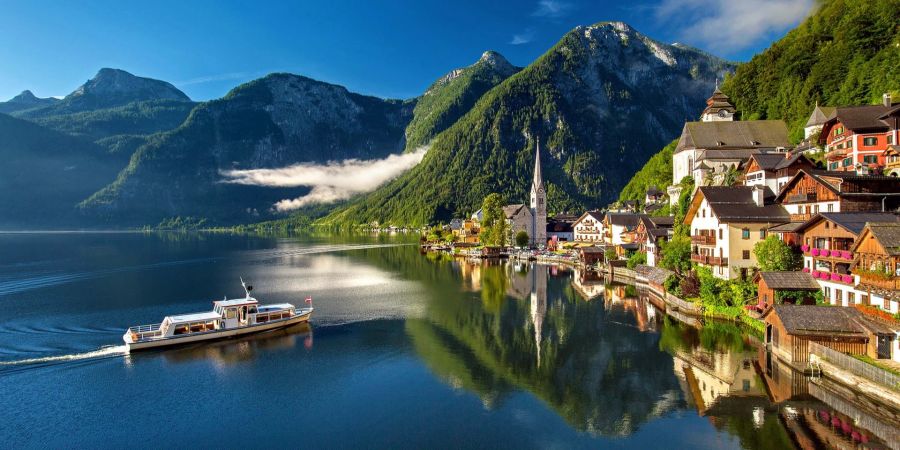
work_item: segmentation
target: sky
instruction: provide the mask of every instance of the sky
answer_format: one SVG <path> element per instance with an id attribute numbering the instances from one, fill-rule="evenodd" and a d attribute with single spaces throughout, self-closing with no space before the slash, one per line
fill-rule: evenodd
<path id="1" fill-rule="evenodd" d="M 345 86 L 351 91 L 388 98 L 410 98 L 420 95 L 433 81 L 455 68 L 473 64 L 485 50 L 497 50 L 514 64 L 525 67 L 576 26 L 605 21 L 624 21 L 650 37 L 667 43 L 682 42 L 734 61 L 746 61 L 801 22 L 813 8 L 814 0 L 540 0 L 518 1 L 423 0 L 415 1 L 343 0 L 297 2 L 206 0 L 131 2 L 98 0 L 81 2 L 32 0 L 18 1 L 0 0 L 0 100 L 5 100 L 28 88 L 40 97 L 65 96 L 104 67 L 120 68 L 137 75 L 169 81 L 196 101 L 221 97 L 237 85 L 273 72 L 290 72 Z"/>

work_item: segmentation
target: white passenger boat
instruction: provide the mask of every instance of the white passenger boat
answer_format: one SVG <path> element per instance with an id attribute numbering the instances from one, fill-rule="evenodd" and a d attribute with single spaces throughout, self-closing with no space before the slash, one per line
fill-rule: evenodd
<path id="1" fill-rule="evenodd" d="M 253 289 L 242 281 L 247 296 L 242 299 L 214 301 L 213 311 L 180 315 L 166 316 L 161 323 L 130 327 L 122 337 L 128 351 L 140 350 L 224 338 L 285 328 L 309 320 L 313 311 L 313 307 L 298 308 L 289 303 L 261 305 L 248 293 Z M 311 298 L 306 298 L 307 303 L 311 303 Z"/>

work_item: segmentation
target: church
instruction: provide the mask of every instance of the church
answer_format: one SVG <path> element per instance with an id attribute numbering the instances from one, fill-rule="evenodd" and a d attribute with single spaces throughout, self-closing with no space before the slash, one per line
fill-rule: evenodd
<path id="1" fill-rule="evenodd" d="M 547 242 L 547 215 L 546 192 L 542 178 L 540 158 L 540 145 L 538 140 L 536 146 L 534 171 L 530 194 L 530 202 L 528 206 L 524 204 L 512 204 L 504 207 L 504 213 L 510 226 L 510 242 L 514 242 L 514 238 L 517 233 L 524 230 L 530 238 L 530 245 L 534 247 L 545 246 Z"/>

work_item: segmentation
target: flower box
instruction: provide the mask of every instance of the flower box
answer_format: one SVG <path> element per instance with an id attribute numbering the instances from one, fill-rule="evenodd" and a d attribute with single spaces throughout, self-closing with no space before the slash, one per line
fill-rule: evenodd
<path id="1" fill-rule="evenodd" d="M 848 284 L 852 284 L 853 280 L 853 279 L 852 275 L 845 274 L 841 276 L 841 281 Z"/>
<path id="2" fill-rule="evenodd" d="M 853 254 L 849 251 L 841 251 L 841 258 L 848 260 L 852 260 L 853 258 Z"/>
<path id="3" fill-rule="evenodd" d="M 820 273 L 818 270 L 813 270 L 811 273 L 811 274 L 814 278 L 818 278 Z"/>
<path id="4" fill-rule="evenodd" d="M 804 244 L 804 245 L 801 246 L 801 249 L 803 253 L 808 253 L 809 251 L 809 245 Z"/>
<path id="5" fill-rule="evenodd" d="M 810 269 L 808 268 L 804 268 L 801 270 L 805 273 L 809 273 L 810 271 Z"/>
<path id="6" fill-rule="evenodd" d="M 831 273 L 830 276 L 831 281 L 839 281 L 841 280 L 841 276 L 839 274 L 835 273 Z"/>
<path id="7" fill-rule="evenodd" d="M 811 251 L 811 255 L 814 256 L 819 256 L 820 254 L 820 252 L 818 248 L 813 248 Z"/>

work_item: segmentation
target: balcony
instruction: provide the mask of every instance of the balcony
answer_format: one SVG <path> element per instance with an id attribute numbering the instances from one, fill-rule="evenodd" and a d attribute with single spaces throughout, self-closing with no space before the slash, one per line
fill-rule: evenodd
<path id="1" fill-rule="evenodd" d="M 853 253 L 847 250 L 833 250 L 814 248 L 810 248 L 804 244 L 801 248 L 805 254 L 818 258 L 825 258 L 833 260 L 846 261 L 853 261 L 854 257 Z"/>
<path id="2" fill-rule="evenodd" d="M 882 289 L 893 290 L 900 290 L 900 277 L 888 277 L 886 278 L 866 273 L 859 273 L 860 284 Z"/>
<path id="3" fill-rule="evenodd" d="M 728 258 L 726 257 L 708 257 L 708 264 L 714 266 L 728 266 Z"/>
<path id="4" fill-rule="evenodd" d="M 850 286 L 854 286 L 854 279 L 852 275 L 848 274 L 842 274 L 833 272 L 825 271 L 813 270 L 809 273 L 812 277 L 818 280 L 827 281 L 845 284 Z M 805 268 L 804 271 L 808 271 Z"/>
<path id="5" fill-rule="evenodd" d="M 845 158 L 847 155 L 847 149 L 834 149 L 826 153 L 826 159 L 830 161 L 839 160 Z"/>
<path id="6" fill-rule="evenodd" d="M 691 257 L 691 261 L 700 264 L 708 264 L 708 256 L 700 255 L 696 254 L 692 254 Z"/>
<path id="7" fill-rule="evenodd" d="M 790 214 L 790 221 L 793 222 L 803 222 L 807 221 L 811 218 L 811 214 L 807 213 L 805 214 Z"/>
<path id="8" fill-rule="evenodd" d="M 798 203 L 817 202 L 817 193 L 813 192 L 811 193 L 806 193 L 794 194 L 787 196 L 786 201 L 788 203 Z"/>
<path id="9" fill-rule="evenodd" d="M 716 245 L 716 237 L 713 235 L 696 235 L 691 237 L 691 242 L 692 244 L 712 246 Z"/>

